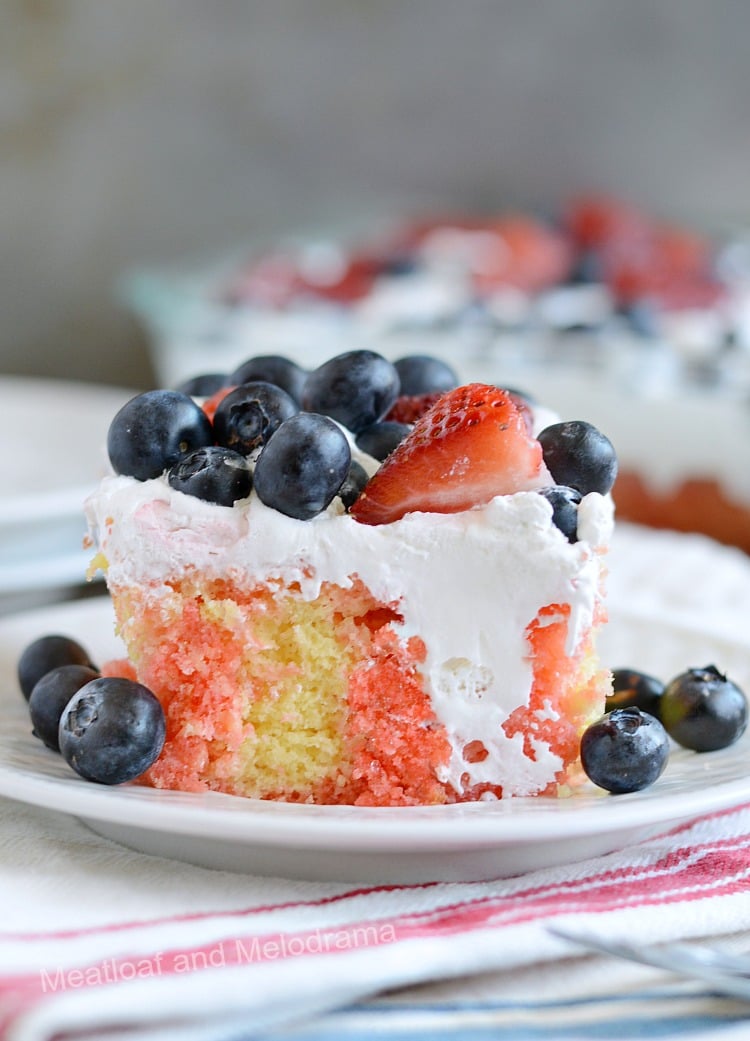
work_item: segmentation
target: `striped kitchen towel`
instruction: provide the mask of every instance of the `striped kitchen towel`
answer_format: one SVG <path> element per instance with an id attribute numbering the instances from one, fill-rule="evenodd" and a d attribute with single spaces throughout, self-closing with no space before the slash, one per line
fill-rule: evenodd
<path id="1" fill-rule="evenodd" d="M 551 996 L 542 983 L 552 967 L 558 994 L 574 1003 L 582 954 L 547 931 L 551 923 L 602 935 L 658 941 L 680 938 L 733 939 L 750 929 L 750 804 L 695 820 L 628 849 L 580 863 L 493 882 L 384 886 L 298 882 L 213 871 L 134 853 L 96 836 L 72 818 L 0 800 L 0 1019 L 3 1041 L 39 1041 L 61 1035 L 105 1039 L 217 1039 L 264 1036 L 273 1028 L 304 1023 L 327 1010 L 342 1009 L 386 991 L 428 982 L 477 979 L 479 974 L 536 972 L 541 985 L 527 1000 L 541 1009 Z M 608 962 L 607 985 L 616 989 L 617 973 L 632 971 L 625 963 Z"/>

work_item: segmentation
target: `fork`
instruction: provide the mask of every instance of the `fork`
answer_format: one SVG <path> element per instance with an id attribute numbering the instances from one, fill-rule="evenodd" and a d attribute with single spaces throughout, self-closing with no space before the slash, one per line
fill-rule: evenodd
<path id="1" fill-rule="evenodd" d="M 589 950 L 607 954 L 672 972 L 678 975 L 709 983 L 715 992 L 750 1001 L 750 955 L 735 955 L 710 946 L 675 942 L 660 944 L 643 944 L 606 940 L 588 933 L 570 930 L 557 926 L 548 926 L 548 932 L 556 937 L 579 945 Z"/>

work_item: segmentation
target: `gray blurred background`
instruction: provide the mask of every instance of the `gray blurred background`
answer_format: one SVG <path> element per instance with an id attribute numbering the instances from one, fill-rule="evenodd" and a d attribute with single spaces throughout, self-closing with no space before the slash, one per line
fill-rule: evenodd
<path id="1" fill-rule="evenodd" d="M 153 380 L 142 333 L 114 299 L 113 283 L 125 269 L 201 257 L 259 235 L 440 206 L 483 209 L 528 206 L 550 211 L 582 188 L 609 189 L 667 217 L 720 226 L 750 217 L 750 3 L 743 0 L 342 0 L 3 0 L 0 10 L 0 370 L 144 386 Z"/>

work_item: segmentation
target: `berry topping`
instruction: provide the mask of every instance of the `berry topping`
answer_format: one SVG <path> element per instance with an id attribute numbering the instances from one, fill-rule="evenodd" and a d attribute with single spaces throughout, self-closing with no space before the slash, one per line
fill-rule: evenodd
<path id="1" fill-rule="evenodd" d="M 68 665 L 80 665 L 94 668 L 85 649 L 75 640 L 63 635 L 52 634 L 38 638 L 26 647 L 19 658 L 17 669 L 19 684 L 24 697 L 28 701 L 37 682 L 46 674 L 59 666 Z"/>
<path id="2" fill-rule="evenodd" d="M 74 694 L 87 683 L 98 677 L 99 673 L 89 666 L 72 664 L 60 666 L 45 674 L 33 688 L 29 701 L 29 710 L 34 733 L 48 748 L 59 752 L 58 728 L 61 715 Z"/>
<path id="3" fill-rule="evenodd" d="M 541 221 L 524 216 L 506 215 L 491 225 L 491 238 L 486 235 L 477 243 L 479 250 L 472 265 L 473 282 L 477 291 L 482 294 L 490 293 L 500 287 L 510 285 L 528 293 L 537 292 L 566 278 L 572 266 L 573 254 L 569 244 L 561 234 Z"/>
<path id="4" fill-rule="evenodd" d="M 153 390 L 138 395 L 126 403 L 115 416 L 110 426 L 108 436 L 108 452 L 113 468 L 118 474 L 130 476 L 143 481 L 159 476 L 193 450 L 213 443 L 213 433 L 210 421 L 197 403 L 190 397 L 177 391 Z"/>
<path id="5" fill-rule="evenodd" d="M 369 476 L 367 472 L 361 464 L 353 459 L 350 464 L 349 471 L 338 492 L 344 506 L 348 511 L 359 496 L 369 480 Z"/>
<path id="6" fill-rule="evenodd" d="M 400 358 L 394 364 L 400 380 L 400 394 L 406 396 L 416 396 L 429 393 L 442 392 L 454 389 L 460 383 L 457 374 L 447 363 L 427 355 L 414 355 Z"/>
<path id="7" fill-rule="evenodd" d="M 294 399 L 278 386 L 267 382 L 258 381 L 241 384 L 225 396 L 218 405 L 214 417 L 214 432 L 218 444 L 246 455 L 265 444 L 282 422 L 298 412 L 299 408 Z"/>
<path id="8" fill-rule="evenodd" d="M 476 293 L 486 296 L 509 285 L 527 292 L 536 292 L 567 276 L 573 261 L 570 245 L 564 236 L 541 220 L 518 214 L 504 214 L 490 219 L 473 217 L 453 216 L 416 223 L 406 233 L 404 244 L 432 263 L 450 261 L 459 257 Z"/>
<path id="9" fill-rule="evenodd" d="M 400 395 L 385 417 L 386 420 L 407 424 L 412 424 L 429 410 L 445 392 L 432 392 L 413 396 L 405 395 Z"/>
<path id="10" fill-rule="evenodd" d="M 535 401 L 532 396 L 525 392 L 511 387 L 504 386 L 503 389 L 507 392 L 522 414 L 527 430 L 530 435 L 534 433 L 534 407 Z"/>
<path id="11" fill-rule="evenodd" d="M 554 525 L 565 535 L 569 542 L 575 543 L 577 539 L 578 506 L 581 500 L 581 494 L 576 489 L 560 485 L 556 485 L 548 488 L 540 489 L 540 494 L 549 501 L 553 508 L 552 520 Z"/>
<path id="12" fill-rule="evenodd" d="M 593 783 L 615 795 L 642 790 L 655 782 L 665 769 L 669 754 L 669 740 L 665 729 L 658 720 L 634 707 L 613 710 L 586 729 L 581 740 L 581 760 L 584 771 Z"/>
<path id="13" fill-rule="evenodd" d="M 533 489 L 543 483 L 543 464 L 541 447 L 527 432 L 523 416 L 508 393 L 498 388 L 482 384 L 471 384 L 446 393 L 415 425 L 410 433 L 384 462 L 350 511 L 357 520 L 367 524 L 390 523 L 413 511 L 454 513 L 487 503 L 495 496 Z"/>
<path id="14" fill-rule="evenodd" d="M 163 747 L 166 730 L 164 712 L 156 696 L 144 686 L 131 680 L 109 677 L 102 677 L 93 680 L 78 690 L 69 702 L 62 715 L 59 726 L 59 746 L 64 759 L 75 771 L 88 780 L 108 785 L 122 784 L 138 777 L 155 762 Z"/>
<path id="15" fill-rule="evenodd" d="M 181 393 L 193 397 L 210 398 L 230 382 L 225 373 L 205 373 L 191 377 L 179 385 L 176 390 Z"/>
<path id="16" fill-rule="evenodd" d="M 254 474 L 254 487 L 261 501 L 270 507 L 288 516 L 302 520 L 308 520 L 325 510 L 339 491 L 349 472 L 351 460 L 351 451 L 346 436 L 336 424 L 325 416 L 302 412 L 283 422 L 271 437 L 257 459 Z"/>
<path id="17" fill-rule="evenodd" d="M 202 402 L 202 409 L 209 420 L 213 423 L 214 416 L 218 407 L 225 397 L 235 389 L 235 386 L 230 384 L 222 387 Z"/>
<path id="18" fill-rule="evenodd" d="M 686 307 L 712 307 L 724 296 L 725 290 L 711 274 L 711 251 L 708 241 L 690 231 L 664 224 L 619 201 L 602 197 L 589 197 L 577 201 L 569 209 L 567 217 L 568 228 L 580 250 L 594 262 L 599 280 L 604 281 L 619 306 L 626 306 L 646 300 L 665 310 L 679 310 Z"/>
<path id="19" fill-rule="evenodd" d="M 335 304 L 348 304 L 364 298 L 371 290 L 375 280 L 382 271 L 382 262 L 378 256 L 365 252 L 337 257 L 332 264 L 325 264 L 316 269 L 315 265 L 304 265 L 304 270 L 299 271 L 298 278 L 299 290 L 306 295 L 311 293 Z"/>
<path id="20" fill-rule="evenodd" d="M 286 392 L 299 404 L 307 375 L 306 371 L 290 359 L 277 355 L 263 355 L 251 358 L 238 367 L 231 375 L 227 382 L 235 386 L 246 383 L 262 381 L 273 384 Z"/>
<path id="21" fill-rule="evenodd" d="M 357 448 L 382 462 L 411 431 L 410 425 L 393 421 L 384 420 L 374 424 L 360 433 L 356 440 Z"/>
<path id="22" fill-rule="evenodd" d="M 321 413 L 332 418 L 356 434 L 384 417 L 398 397 L 400 384 L 398 374 L 394 366 L 381 356 L 371 351 L 361 350 L 346 353 L 333 358 L 316 369 L 307 378 L 302 397 L 303 408 L 309 412 Z"/>
<path id="23" fill-rule="evenodd" d="M 583 421 L 569 421 L 554 424 L 544 429 L 537 437 L 542 448 L 544 461 L 555 482 L 575 488 L 583 495 L 593 492 L 605 494 L 611 490 L 617 475 L 617 460 L 614 448 L 608 438 L 592 425 Z"/>
<path id="24" fill-rule="evenodd" d="M 585 249 L 599 248 L 613 241 L 634 241 L 641 240 L 649 234 L 649 223 L 647 217 L 633 207 L 617 199 L 605 196 L 589 195 L 571 201 L 565 215 L 565 222 L 569 231 L 579 246 Z"/>
<path id="25" fill-rule="evenodd" d="M 660 701 L 661 719 L 670 736 L 682 746 L 700 752 L 722 749 L 734 743 L 745 731 L 748 719 L 748 703 L 741 689 L 712 665 L 703 668 L 690 668 L 667 684 Z"/>
<path id="26" fill-rule="evenodd" d="M 665 688 L 663 682 L 652 676 L 633 669 L 622 668 L 613 670 L 613 693 L 607 696 L 605 708 L 609 711 L 618 708 L 635 707 L 661 720 L 660 701 Z"/>
<path id="27" fill-rule="evenodd" d="M 195 450 L 174 466 L 167 474 L 170 486 L 176 490 L 208 502 L 231 507 L 235 502 L 248 496 L 252 487 L 252 473 L 247 459 L 239 453 L 221 446 L 209 446 Z"/>

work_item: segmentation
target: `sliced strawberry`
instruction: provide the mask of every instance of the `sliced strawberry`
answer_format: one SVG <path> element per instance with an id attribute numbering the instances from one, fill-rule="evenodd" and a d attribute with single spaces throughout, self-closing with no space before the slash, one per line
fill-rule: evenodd
<path id="1" fill-rule="evenodd" d="M 727 297 L 727 287 L 711 279 L 693 280 L 686 279 L 665 284 L 654 295 L 655 304 L 666 312 L 676 312 L 690 310 L 706 310 L 719 305 L 721 301 Z"/>
<path id="2" fill-rule="evenodd" d="M 454 513 L 487 503 L 495 496 L 540 487 L 546 475 L 540 443 L 528 434 L 523 414 L 507 391 L 485 384 L 470 384 L 445 393 L 416 423 L 412 431 L 383 463 L 351 508 L 351 513 L 359 522 L 374 525 L 392 522 L 413 511 Z"/>
<path id="3" fill-rule="evenodd" d="M 634 207 L 618 199 L 604 195 L 592 194 L 575 199 L 568 205 L 565 217 L 565 224 L 578 245 L 584 249 L 599 248 L 615 241 L 631 241 L 651 236 L 652 223 L 649 218 Z"/>
<path id="4" fill-rule="evenodd" d="M 295 260 L 291 255 L 281 254 L 269 254 L 251 262 L 240 271 L 223 293 L 223 298 L 229 305 L 255 304 L 274 309 L 282 309 L 288 306 L 299 289 L 299 274 Z"/>
<path id="5" fill-rule="evenodd" d="M 335 303 L 344 304 L 353 303 L 365 297 L 371 290 L 374 282 L 381 270 L 382 264 L 379 258 L 363 253 L 348 256 L 336 276 L 329 278 L 317 278 L 301 274 L 299 288 L 301 293 L 308 293 Z"/>
<path id="6" fill-rule="evenodd" d="M 495 248 L 484 248 L 481 260 L 472 271 L 473 283 L 480 294 L 492 292 L 504 286 L 511 286 L 527 293 L 536 293 L 565 279 L 573 267 L 573 253 L 570 245 L 562 235 L 541 221 L 521 215 L 507 215 L 494 222 L 490 229 L 495 241 Z"/>
<path id="7" fill-rule="evenodd" d="M 386 416 L 385 420 L 409 424 L 413 424 L 430 409 L 445 392 L 441 391 L 414 395 L 403 395 L 398 398 Z"/>
<path id="8" fill-rule="evenodd" d="M 209 419 L 213 422 L 216 411 L 221 402 L 232 390 L 236 389 L 233 385 L 221 388 L 205 401 L 202 406 L 203 411 Z"/>

